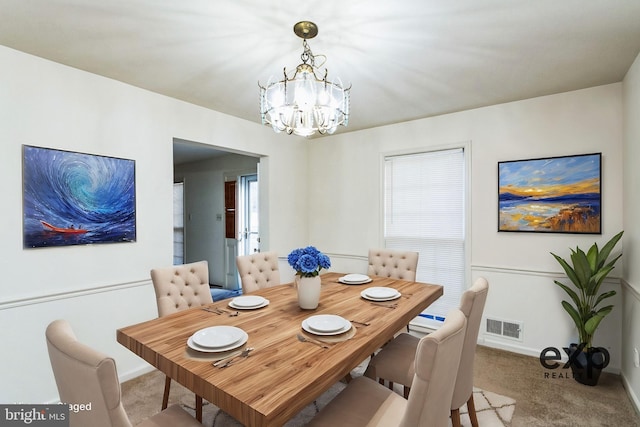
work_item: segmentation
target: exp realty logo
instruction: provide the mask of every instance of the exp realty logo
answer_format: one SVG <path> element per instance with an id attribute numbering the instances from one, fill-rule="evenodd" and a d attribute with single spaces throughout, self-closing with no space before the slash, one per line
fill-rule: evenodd
<path id="1" fill-rule="evenodd" d="M 44 427 L 69 427 L 69 405 L 63 405 L 13 404 L 10 405 L 0 404 L 0 427 L 26 426 L 25 425 Z"/>
<path id="2" fill-rule="evenodd" d="M 540 362 L 543 367 L 553 372 L 544 372 L 544 378 L 560 379 L 569 378 L 574 378 L 578 375 L 584 375 L 589 378 L 592 378 L 596 371 L 600 371 L 608 366 L 610 359 L 610 355 L 606 348 L 600 347 L 596 348 L 599 357 L 593 357 L 591 352 L 587 352 L 583 351 L 586 344 L 583 343 L 579 345 L 573 345 L 569 347 L 562 347 L 568 358 L 561 369 L 572 368 L 572 372 L 556 372 L 554 371 L 562 365 L 557 361 L 562 361 L 562 354 L 558 348 L 554 347 L 548 347 L 542 350 L 539 357 Z"/>

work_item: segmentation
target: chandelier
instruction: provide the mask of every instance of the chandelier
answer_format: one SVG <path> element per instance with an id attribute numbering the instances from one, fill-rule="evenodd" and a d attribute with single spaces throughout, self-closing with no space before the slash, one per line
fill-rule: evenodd
<path id="1" fill-rule="evenodd" d="M 285 66 L 283 79 L 275 82 L 270 81 L 264 87 L 258 83 L 260 90 L 260 111 L 263 124 L 271 125 L 274 131 L 278 133 L 283 132 L 307 137 L 313 135 L 316 131 L 322 134 L 333 134 L 339 125 L 347 126 L 349 114 L 349 93 L 351 86 L 346 89 L 340 80 L 332 81 L 327 80 L 328 72 L 325 68 L 323 78 L 319 78 L 316 74 L 327 59 L 324 55 L 314 56 L 306 40 L 316 36 L 318 32 L 317 26 L 313 22 L 304 21 L 294 24 L 294 33 L 303 40 L 303 51 L 301 55 L 302 63 L 298 65 L 292 77 L 288 78 Z M 317 58 L 323 58 L 322 64 L 316 64 Z"/>

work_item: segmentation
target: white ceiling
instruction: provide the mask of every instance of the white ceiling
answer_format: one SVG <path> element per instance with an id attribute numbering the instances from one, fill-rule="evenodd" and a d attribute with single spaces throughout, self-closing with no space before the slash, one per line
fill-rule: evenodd
<path id="1" fill-rule="evenodd" d="M 301 41 L 291 30 L 296 21 L 311 20 L 319 26 L 319 35 L 308 43 L 315 55 L 326 54 L 330 80 L 337 76 L 352 85 L 350 124 L 338 132 L 351 131 L 478 107 L 621 81 L 640 50 L 640 0 L 327 0 L 319 1 L 277 0 L 0 0 L 0 41 L 3 45 L 258 123 L 258 82 L 266 83 L 270 76 L 281 77 L 283 66 L 292 69 L 300 62 Z"/>

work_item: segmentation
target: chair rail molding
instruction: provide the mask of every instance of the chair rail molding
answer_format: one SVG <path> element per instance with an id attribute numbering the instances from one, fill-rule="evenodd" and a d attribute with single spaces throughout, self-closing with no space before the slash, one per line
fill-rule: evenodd
<path id="1" fill-rule="evenodd" d="M 0 310 L 10 309 L 30 305 L 47 303 L 53 301 L 74 298 L 89 295 L 117 291 L 144 286 L 151 286 L 152 284 L 150 279 L 143 280 L 91 287 L 57 292 L 55 293 L 45 294 L 26 296 L 9 300 L 0 301 Z"/>
<path id="2" fill-rule="evenodd" d="M 492 273 L 517 274 L 531 276 L 536 276 L 554 278 L 562 278 L 567 276 L 563 271 L 550 271 L 525 268 L 498 266 L 494 266 L 471 264 L 471 271 L 482 271 Z M 605 282 L 618 283 L 622 281 L 621 277 L 610 275 L 605 280 Z"/>

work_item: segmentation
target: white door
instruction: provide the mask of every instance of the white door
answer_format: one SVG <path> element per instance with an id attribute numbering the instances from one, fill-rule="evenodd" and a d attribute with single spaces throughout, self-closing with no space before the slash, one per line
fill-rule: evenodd
<path id="1" fill-rule="evenodd" d="M 239 249 L 239 255 L 249 255 L 260 251 L 259 219 L 258 204 L 258 177 L 256 173 L 251 175 L 245 175 L 240 177 L 242 202 L 241 207 L 241 230 L 242 234 L 241 239 L 241 246 Z"/>
<path id="2" fill-rule="evenodd" d="M 239 285 L 237 269 L 235 261 L 238 248 L 239 235 L 238 231 L 237 210 L 238 201 L 237 190 L 237 181 L 236 177 L 225 177 L 224 190 L 224 221 L 225 233 L 224 248 L 225 260 L 224 264 L 225 272 L 225 289 L 238 289 Z"/>
<path id="3" fill-rule="evenodd" d="M 234 180 L 227 179 L 225 183 L 225 276 L 226 280 L 225 287 L 229 289 L 238 289 L 240 285 L 235 256 L 252 254 L 260 251 L 258 199 L 258 174 L 253 174 L 241 175 Z"/>

